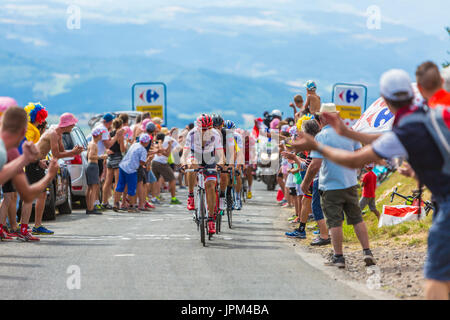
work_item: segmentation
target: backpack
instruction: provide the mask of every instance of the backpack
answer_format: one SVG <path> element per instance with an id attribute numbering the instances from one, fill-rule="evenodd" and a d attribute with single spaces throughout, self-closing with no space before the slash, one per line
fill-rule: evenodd
<path id="1" fill-rule="evenodd" d="M 449 106 L 438 105 L 434 108 L 430 108 L 424 105 L 425 112 L 426 110 L 425 116 L 420 113 L 414 113 L 405 117 L 399 121 L 399 125 L 401 125 L 413 122 L 415 123 L 419 122 L 423 123 L 433 139 L 439 150 L 443 158 L 444 162 L 442 169 L 442 173 L 450 176 L 450 129 L 444 120 L 444 112 L 449 112 L 450 108 Z"/>

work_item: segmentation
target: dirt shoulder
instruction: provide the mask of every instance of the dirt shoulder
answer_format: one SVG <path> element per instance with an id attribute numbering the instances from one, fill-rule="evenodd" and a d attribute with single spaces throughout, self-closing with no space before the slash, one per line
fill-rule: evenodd
<path id="1" fill-rule="evenodd" d="M 423 270 L 426 254 L 426 245 L 402 241 L 400 242 L 382 240 L 371 242 L 371 249 L 377 261 L 377 268 L 366 268 L 362 258 L 362 249 L 357 243 L 344 243 L 344 255 L 346 259 L 346 268 L 332 271 L 337 276 L 342 275 L 347 279 L 351 279 L 363 286 L 377 291 L 386 293 L 389 296 L 381 296 L 382 299 L 386 299 L 390 296 L 402 299 L 423 299 L 423 285 L 424 281 Z M 314 254 L 323 259 L 307 259 L 314 260 L 316 264 L 323 264 L 333 252 L 331 245 L 319 247 L 315 247 L 308 245 L 316 236 L 311 228 L 316 224 L 309 221 L 307 229 L 307 239 L 291 239 L 286 237 L 288 242 L 299 249 L 308 254 Z M 293 209 L 281 209 L 279 223 L 287 231 L 292 231 L 299 224 L 291 224 L 286 220 L 293 215 Z M 338 269 L 331 267 L 325 267 L 328 268 Z"/>

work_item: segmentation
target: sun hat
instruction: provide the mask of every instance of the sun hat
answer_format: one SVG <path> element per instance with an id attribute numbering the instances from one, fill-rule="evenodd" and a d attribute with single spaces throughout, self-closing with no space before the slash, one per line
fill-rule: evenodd
<path id="1" fill-rule="evenodd" d="M 338 113 L 340 112 L 336 109 L 336 105 L 333 103 L 322 103 L 321 108 L 320 106 L 320 111 L 316 113 L 319 115 L 324 112 L 333 113 Z"/>
<path id="2" fill-rule="evenodd" d="M 58 125 L 59 128 L 70 127 L 68 126 L 75 125 L 78 121 L 78 120 L 73 114 L 69 113 L 65 113 L 60 116 L 60 121 Z"/>
<path id="3" fill-rule="evenodd" d="M 165 127 L 164 126 L 161 130 L 161 134 L 162 133 L 166 135 L 170 134 L 169 133 L 169 129 Z"/>
<path id="4" fill-rule="evenodd" d="M 151 140 L 150 136 L 146 133 L 142 133 L 139 137 L 139 142 L 143 143 L 147 143 Z"/>
<path id="5" fill-rule="evenodd" d="M 16 100 L 10 97 L 0 97 L 0 114 L 6 111 L 6 109 L 10 108 L 11 107 L 18 106 Z"/>
<path id="6" fill-rule="evenodd" d="M 123 129 L 125 133 L 124 134 L 124 135 L 126 139 L 130 139 L 133 135 L 133 132 L 129 126 L 124 126 Z"/>
<path id="7" fill-rule="evenodd" d="M 141 130 L 145 131 L 146 129 L 147 124 L 153 121 L 149 119 L 144 119 L 142 123 L 141 124 Z"/>
<path id="8" fill-rule="evenodd" d="M 156 124 L 157 124 L 161 125 L 162 123 L 162 119 L 159 117 L 155 117 L 151 119 L 153 120 L 152 121 Z"/>
<path id="9" fill-rule="evenodd" d="M 110 113 L 106 113 L 103 117 L 103 120 L 106 122 L 111 122 L 115 117 L 114 115 Z"/>
<path id="10" fill-rule="evenodd" d="M 102 129 L 98 127 L 96 128 L 94 128 L 91 133 L 92 136 L 95 137 L 96 137 L 102 134 Z"/>
<path id="11" fill-rule="evenodd" d="M 414 97 L 414 92 L 409 75 L 406 71 L 399 69 L 392 69 L 382 74 L 380 81 L 380 94 L 387 99 L 394 101 L 400 101 L 409 99 Z"/>

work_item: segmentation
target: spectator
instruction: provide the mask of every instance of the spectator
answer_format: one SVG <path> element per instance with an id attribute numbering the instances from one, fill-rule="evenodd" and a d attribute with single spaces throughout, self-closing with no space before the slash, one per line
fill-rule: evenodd
<path id="1" fill-rule="evenodd" d="M 92 139 L 88 146 L 87 154 L 88 160 L 88 165 L 86 169 L 86 178 L 88 186 L 86 194 L 86 204 L 87 202 L 86 214 L 102 214 L 102 212 L 95 210 L 94 206 L 94 202 L 97 195 L 100 183 L 99 178 L 99 170 L 98 159 L 106 159 L 107 155 L 105 154 L 98 156 L 98 143 L 101 139 L 102 133 L 102 128 L 97 128 L 92 130 Z"/>
<path id="2" fill-rule="evenodd" d="M 427 101 L 427 105 L 432 108 L 438 105 L 450 106 L 450 93 L 443 89 L 444 80 L 441 75 L 437 66 L 437 65 L 430 61 L 428 61 L 421 64 L 417 69 L 416 73 L 417 85 L 419 90 L 421 94 Z"/>
<path id="3" fill-rule="evenodd" d="M 427 299 L 441 299 L 448 300 L 450 291 L 450 266 L 449 262 L 450 252 L 450 224 L 450 177 L 448 173 L 443 172 L 444 164 L 444 156 L 429 130 L 423 121 L 428 117 L 425 108 L 415 108 L 413 104 L 414 92 L 407 72 L 397 69 L 392 69 L 382 75 L 380 82 L 380 91 L 389 109 L 395 116 L 392 132 L 388 132 L 374 139 L 360 134 L 356 136 L 361 140 L 374 141 L 356 153 L 350 152 L 322 145 L 305 135 L 296 143 L 296 147 L 317 150 L 325 157 L 338 164 L 353 168 L 358 168 L 365 164 L 383 159 L 390 159 L 399 157 L 407 158 L 411 168 L 407 170 L 402 170 L 402 173 L 414 177 L 427 187 L 432 193 L 437 204 L 432 226 L 429 231 L 428 240 L 428 252 L 425 267 L 425 295 Z M 330 116 L 335 127 L 342 128 L 342 123 L 337 121 L 334 116 Z M 419 71 L 418 78 L 420 84 L 422 75 Z M 344 129 L 344 134 L 349 135 Z M 426 83 L 425 87 L 431 84 Z"/>
<path id="4" fill-rule="evenodd" d="M 375 192 L 377 184 L 377 176 L 373 172 L 374 164 L 371 163 L 365 166 L 365 168 L 367 171 L 362 178 L 362 185 L 361 185 L 363 189 L 361 198 L 359 204 L 361 210 L 364 210 L 367 205 L 369 205 L 369 209 L 375 214 L 378 220 L 380 219 L 380 214 L 376 207 L 375 198 Z"/>
<path id="5" fill-rule="evenodd" d="M 297 122 L 298 120 L 302 115 L 303 109 L 303 105 L 304 101 L 302 96 L 299 94 L 298 94 L 294 96 L 294 103 L 290 103 L 290 107 L 292 107 L 294 112 L 294 121 Z M 297 113 L 297 109 L 298 107 L 299 111 Z"/>
<path id="6" fill-rule="evenodd" d="M 302 189 L 304 193 L 308 192 L 312 179 L 320 169 L 319 178 L 319 189 L 321 193 L 321 206 L 326 218 L 326 222 L 331 233 L 331 240 L 334 250 L 334 254 L 329 264 L 343 268 L 345 267 L 345 260 L 342 247 L 343 237 L 342 225 L 344 212 L 347 219 L 347 224 L 352 225 L 363 249 L 364 260 L 367 266 L 374 265 L 375 260 L 369 246 L 369 240 L 366 226 L 363 220 L 358 201 L 357 182 L 357 175 L 355 169 L 348 169 L 328 160 L 313 148 L 306 148 L 314 150 L 311 154 L 312 161 L 302 184 Z M 319 143 L 353 152 L 361 148 L 361 145 L 338 135 L 325 119 L 320 118 L 323 127 L 321 132 L 316 135 L 315 140 Z M 323 112 L 337 113 L 335 103 L 322 104 L 318 116 Z M 296 148 L 301 150 L 304 148 Z"/>
<path id="7" fill-rule="evenodd" d="M 169 190 L 171 194 L 171 200 L 170 204 L 182 204 L 176 197 L 176 181 L 173 170 L 168 163 L 168 159 L 173 150 L 176 152 L 180 149 L 180 146 L 176 140 L 169 136 L 162 133 L 157 134 L 157 140 L 160 145 L 160 149 L 159 153 L 155 156 L 152 162 L 152 171 L 155 175 L 158 185 L 160 182 L 160 177 L 163 177 L 165 181 L 169 183 Z M 159 196 L 160 188 L 160 184 L 156 189 L 158 192 L 157 196 Z"/>
<path id="8" fill-rule="evenodd" d="M 0 179 L 1 183 L 12 178 L 12 184 L 19 194 L 22 200 L 30 203 L 43 192 L 44 192 L 50 182 L 55 176 L 58 169 L 58 165 L 56 159 L 51 159 L 48 169 L 48 173 L 41 179 L 29 186 L 23 167 L 39 158 L 39 150 L 32 142 L 28 141 L 22 144 L 23 155 L 19 154 L 18 148 L 26 133 L 27 121 L 27 114 L 24 109 L 9 105 L 4 110 L 1 118 L 0 135 L 1 140 L 8 154 L 8 163 L 4 165 L 0 173 Z M 24 241 L 39 241 L 39 238 L 33 237 L 28 230 L 28 224 L 22 224 L 21 230 L 17 230 L 15 211 L 13 217 L 10 216 L 12 231 L 17 238 Z M 3 207 L 0 211 L 0 224 L 3 224 L 6 219 L 6 211 Z M 1 237 L 5 234 L 0 231 Z"/>
<path id="9" fill-rule="evenodd" d="M 103 187 L 103 198 L 102 209 L 110 210 L 112 207 L 109 203 L 109 198 L 111 197 L 113 181 L 117 184 L 119 173 L 119 164 L 123 158 L 122 154 L 125 153 L 126 149 L 124 137 L 124 130 L 121 130 L 123 126 L 123 122 L 120 117 L 113 120 L 111 132 L 109 134 L 111 138 L 114 138 L 117 134 L 117 138 L 115 142 L 111 147 L 107 149 L 107 165 L 105 181 Z M 103 159 L 106 158 L 102 155 Z"/>
<path id="10" fill-rule="evenodd" d="M 102 121 L 97 124 L 93 129 L 100 129 L 102 133 L 101 139 L 98 142 L 98 160 L 99 170 L 100 184 L 104 177 L 104 163 L 105 161 L 102 155 L 106 153 L 106 150 L 112 147 L 115 143 L 117 141 L 118 135 L 117 135 L 112 138 L 109 133 L 114 119 L 114 115 L 110 113 L 106 113 L 102 118 Z M 97 193 L 97 197 L 94 203 L 97 210 L 105 210 L 100 203 L 100 195 Z"/>
<path id="11" fill-rule="evenodd" d="M 316 91 L 317 87 L 315 82 L 311 80 L 308 80 L 305 85 L 307 92 L 307 98 L 305 103 L 304 108 L 302 111 L 303 114 L 316 114 L 319 110 L 321 106 L 321 103 L 320 96 L 317 95 Z"/>
<path id="12" fill-rule="evenodd" d="M 136 213 L 140 212 L 136 206 L 136 191 L 138 180 L 138 175 L 137 173 L 140 166 L 145 166 L 147 159 L 147 152 L 146 148 L 150 143 L 150 136 L 144 132 L 139 138 L 139 142 L 135 142 L 130 148 L 125 156 L 119 165 L 119 178 L 114 195 L 114 205 L 113 210 L 117 212 L 121 211 L 119 207 L 120 206 L 119 201 L 126 187 L 127 187 L 127 191 L 130 201 L 131 206 L 128 210 L 128 212 Z"/>

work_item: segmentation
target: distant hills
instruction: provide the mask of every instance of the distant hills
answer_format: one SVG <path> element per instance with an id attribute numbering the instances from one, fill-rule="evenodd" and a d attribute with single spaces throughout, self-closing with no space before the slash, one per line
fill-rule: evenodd
<path id="1" fill-rule="evenodd" d="M 445 60 L 447 44 L 434 36 L 426 35 L 399 25 L 384 23 L 381 30 L 367 30 L 364 18 L 343 14 L 336 16 L 331 13 L 315 12 L 315 20 L 324 24 L 333 20 L 333 25 L 328 24 L 328 30 L 316 33 L 269 31 L 255 28 L 230 34 L 214 32 L 196 32 L 191 29 L 177 30 L 155 24 L 140 25 L 120 24 L 94 24 L 84 21 L 81 30 L 69 30 L 55 26 L 54 22 L 44 26 L 1 25 L 0 38 L 0 95 L 14 96 L 22 105 L 32 101 L 41 101 L 53 115 L 65 112 L 82 113 L 97 113 L 131 108 L 131 87 L 135 82 L 156 81 L 166 82 L 168 89 L 168 126 L 183 126 L 194 119 L 199 112 L 219 111 L 241 125 L 249 125 L 247 115 L 261 116 L 263 111 L 278 108 L 288 115 L 292 112 L 288 105 L 295 93 L 305 94 L 302 84 L 309 79 L 317 80 L 322 101 L 331 101 L 331 86 L 337 82 L 361 83 L 368 86 L 369 104 L 378 97 L 378 83 L 380 75 L 389 68 L 405 68 L 413 77 L 416 66 L 427 58 L 439 62 Z M 19 37 L 24 34 L 28 35 L 25 40 Z"/>

